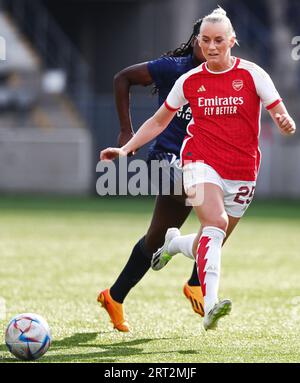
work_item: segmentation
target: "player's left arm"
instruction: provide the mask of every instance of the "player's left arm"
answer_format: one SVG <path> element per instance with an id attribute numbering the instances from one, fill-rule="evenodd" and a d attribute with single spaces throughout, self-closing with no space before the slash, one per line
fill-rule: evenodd
<path id="1" fill-rule="evenodd" d="M 293 135 L 296 130 L 296 125 L 294 121 L 288 112 L 272 80 L 268 74 L 260 67 L 254 64 L 250 70 L 256 87 L 257 93 L 261 100 L 264 106 L 268 111 L 276 125 L 280 131 L 284 135 Z"/>
<path id="2" fill-rule="evenodd" d="M 296 126 L 295 122 L 289 114 L 283 102 L 281 102 L 268 111 L 272 118 L 275 123 L 283 135 L 291 135 L 295 134 L 296 130 Z"/>

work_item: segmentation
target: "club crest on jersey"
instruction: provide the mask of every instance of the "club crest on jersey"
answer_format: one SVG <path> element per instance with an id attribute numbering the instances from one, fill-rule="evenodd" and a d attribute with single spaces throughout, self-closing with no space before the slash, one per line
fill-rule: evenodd
<path id="1" fill-rule="evenodd" d="M 244 82 L 243 84 L 243 80 L 241 80 L 237 79 L 239 80 L 234 80 L 232 83 L 233 89 L 237 91 L 239 91 L 243 88 Z"/>

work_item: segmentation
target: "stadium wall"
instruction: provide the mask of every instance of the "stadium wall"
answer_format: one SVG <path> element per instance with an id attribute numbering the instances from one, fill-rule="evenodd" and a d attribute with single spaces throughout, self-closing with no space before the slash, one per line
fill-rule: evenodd
<path id="1" fill-rule="evenodd" d="M 28 193 L 32 192 L 62 194 L 87 194 L 91 192 L 92 188 L 92 163 L 91 152 L 92 142 L 90 134 L 87 129 L 62 129 L 50 131 L 45 131 L 36 128 L 16 129 L 8 128 L 10 129 L 0 128 L 0 188 L 1 192 L 11 192 L 15 193 L 23 192 Z"/>

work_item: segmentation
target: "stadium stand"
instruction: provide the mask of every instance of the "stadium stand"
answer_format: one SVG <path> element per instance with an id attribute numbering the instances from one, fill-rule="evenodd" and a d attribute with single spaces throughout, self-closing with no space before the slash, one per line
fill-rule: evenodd
<path id="1" fill-rule="evenodd" d="M 79 194 L 91 192 L 92 158 L 92 141 L 87 122 L 78 110 L 67 91 L 68 74 L 63 66 L 53 63 L 53 67 L 49 67 L 39 49 L 23 30 L 20 18 L 20 2 L 9 1 L 10 6 L 18 5 L 16 14 L 4 6 L 0 12 L 0 35 L 5 43 L 5 58 L 0 63 L 0 125 L 1 169 L 0 190 L 6 192 L 46 192 Z M 64 43 L 65 48 L 69 49 L 67 39 Z M 49 16 L 49 26 L 51 21 Z"/>

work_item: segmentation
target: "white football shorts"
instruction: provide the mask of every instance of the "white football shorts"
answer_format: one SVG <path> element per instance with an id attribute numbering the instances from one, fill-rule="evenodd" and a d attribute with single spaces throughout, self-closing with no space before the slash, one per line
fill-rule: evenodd
<path id="1" fill-rule="evenodd" d="M 199 184 L 210 183 L 218 185 L 222 190 L 224 194 L 224 207 L 228 215 L 237 218 L 241 218 L 252 201 L 256 185 L 256 181 L 239 181 L 222 179 L 220 175 L 210 166 L 200 161 L 198 162 L 193 162 L 188 164 L 183 167 L 183 180 L 185 192 L 188 194 L 188 190 L 192 187 Z"/>

